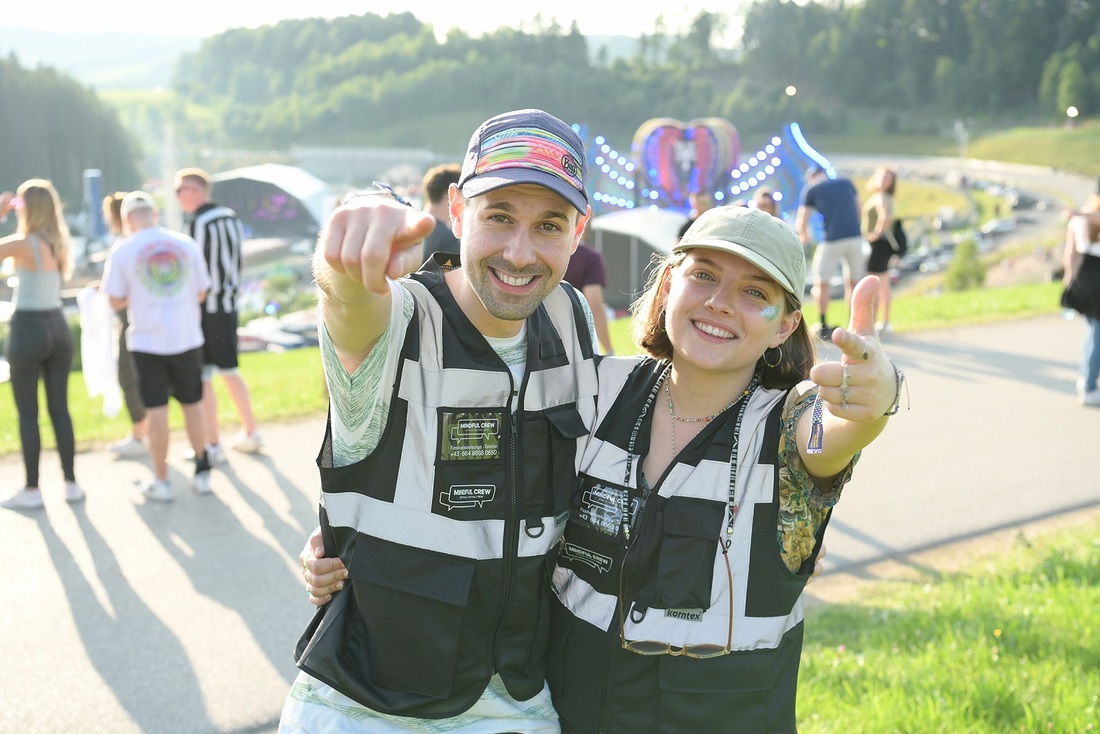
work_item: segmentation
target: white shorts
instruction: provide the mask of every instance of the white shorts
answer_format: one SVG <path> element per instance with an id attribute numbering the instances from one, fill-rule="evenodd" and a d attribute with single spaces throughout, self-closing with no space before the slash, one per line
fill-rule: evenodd
<path id="1" fill-rule="evenodd" d="M 819 243 L 815 248 L 812 263 L 812 274 L 815 283 L 827 282 L 835 275 L 838 264 L 842 265 L 845 279 L 850 282 L 856 282 L 864 276 L 866 259 L 864 252 L 865 243 L 862 237 L 850 237 Z"/>
<path id="2" fill-rule="evenodd" d="M 425 719 L 387 715 L 370 710 L 303 672 L 299 672 L 284 706 L 278 730 L 278 734 L 361 734 L 368 731 L 372 734 L 496 734 L 503 732 L 530 734 L 560 734 L 560 724 L 552 705 L 548 685 L 531 700 L 519 702 L 509 696 L 500 677 L 494 674 L 481 698 L 466 712 L 448 719 Z"/>

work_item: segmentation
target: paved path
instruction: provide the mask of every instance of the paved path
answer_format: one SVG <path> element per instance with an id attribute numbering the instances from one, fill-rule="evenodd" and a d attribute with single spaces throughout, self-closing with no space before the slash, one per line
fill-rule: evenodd
<path id="1" fill-rule="evenodd" d="M 263 427 L 269 450 L 262 456 L 232 455 L 229 467 L 214 474 L 214 496 L 194 496 L 187 488 L 180 439 L 169 456 L 179 497 L 170 505 L 145 505 L 136 484 L 150 474 L 145 461 L 119 460 L 104 452 L 80 453 L 76 467 L 89 495 L 85 505 L 70 508 L 62 500 L 55 454 L 44 454 L 45 512 L 0 512 L 0 732 L 210 733 L 272 731 L 293 675 L 291 649 L 311 614 L 297 570 L 297 553 L 315 521 L 316 473 L 313 459 L 324 427 L 321 418 Z M 1079 408 L 1072 392 L 1084 324 L 1054 317 L 893 338 L 887 349 L 908 374 L 911 410 L 903 410 L 862 460 L 829 528 L 829 569 L 821 583 L 834 574 L 868 575 L 883 558 L 905 559 L 915 552 L 964 540 L 1037 519 L 1100 506 L 1100 480 L 1093 462 L 1100 410 Z M 5 493 L 23 480 L 17 457 L 0 458 L 0 485 Z"/>

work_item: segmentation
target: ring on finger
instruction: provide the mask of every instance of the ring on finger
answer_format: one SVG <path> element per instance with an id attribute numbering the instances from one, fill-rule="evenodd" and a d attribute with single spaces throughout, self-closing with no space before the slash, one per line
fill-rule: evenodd
<path id="1" fill-rule="evenodd" d="M 866 362 L 869 358 L 869 354 L 867 346 L 865 344 L 861 353 L 859 359 Z"/>
<path id="2" fill-rule="evenodd" d="M 850 375 L 847 368 L 847 364 L 842 364 L 842 381 L 841 386 L 843 389 L 846 396 L 847 393 L 847 389 L 850 384 Z"/>
<path id="3" fill-rule="evenodd" d="M 849 401 L 849 388 L 846 380 L 841 386 L 840 390 L 842 399 L 842 408 L 847 409 L 849 406 L 848 399 Z"/>

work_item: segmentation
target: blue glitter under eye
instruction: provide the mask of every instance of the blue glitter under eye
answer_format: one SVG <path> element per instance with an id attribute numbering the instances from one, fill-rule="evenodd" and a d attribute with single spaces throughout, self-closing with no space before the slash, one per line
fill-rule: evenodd
<path id="1" fill-rule="evenodd" d="M 779 308 L 774 305 L 769 305 L 760 311 L 762 317 L 769 321 L 773 321 L 779 316 Z"/>

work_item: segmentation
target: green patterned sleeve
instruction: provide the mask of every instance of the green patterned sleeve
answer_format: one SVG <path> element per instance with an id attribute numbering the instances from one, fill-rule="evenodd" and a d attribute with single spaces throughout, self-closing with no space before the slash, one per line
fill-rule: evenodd
<path id="1" fill-rule="evenodd" d="M 389 326 L 374 347 L 354 373 L 348 373 L 340 363 L 324 322 L 319 320 L 319 334 L 320 348 L 329 395 L 330 415 L 332 430 L 334 466 L 345 466 L 361 460 L 371 453 L 377 445 L 385 428 L 389 402 L 402 345 L 402 337 L 414 313 L 414 304 L 411 294 L 397 283 L 391 281 L 392 307 Z"/>
<path id="2" fill-rule="evenodd" d="M 807 470 L 798 451 L 796 428 L 799 420 L 812 405 L 817 394 L 817 387 L 803 382 L 792 391 L 785 402 L 782 418 L 783 431 L 780 438 L 779 455 L 779 481 L 780 503 L 777 533 L 781 554 L 785 563 L 792 572 L 800 572 L 803 562 L 810 558 L 816 543 L 817 532 L 831 509 L 839 499 L 842 489 L 850 479 L 859 457 L 858 452 L 847 467 L 833 478 L 828 487 L 821 488 Z"/>

